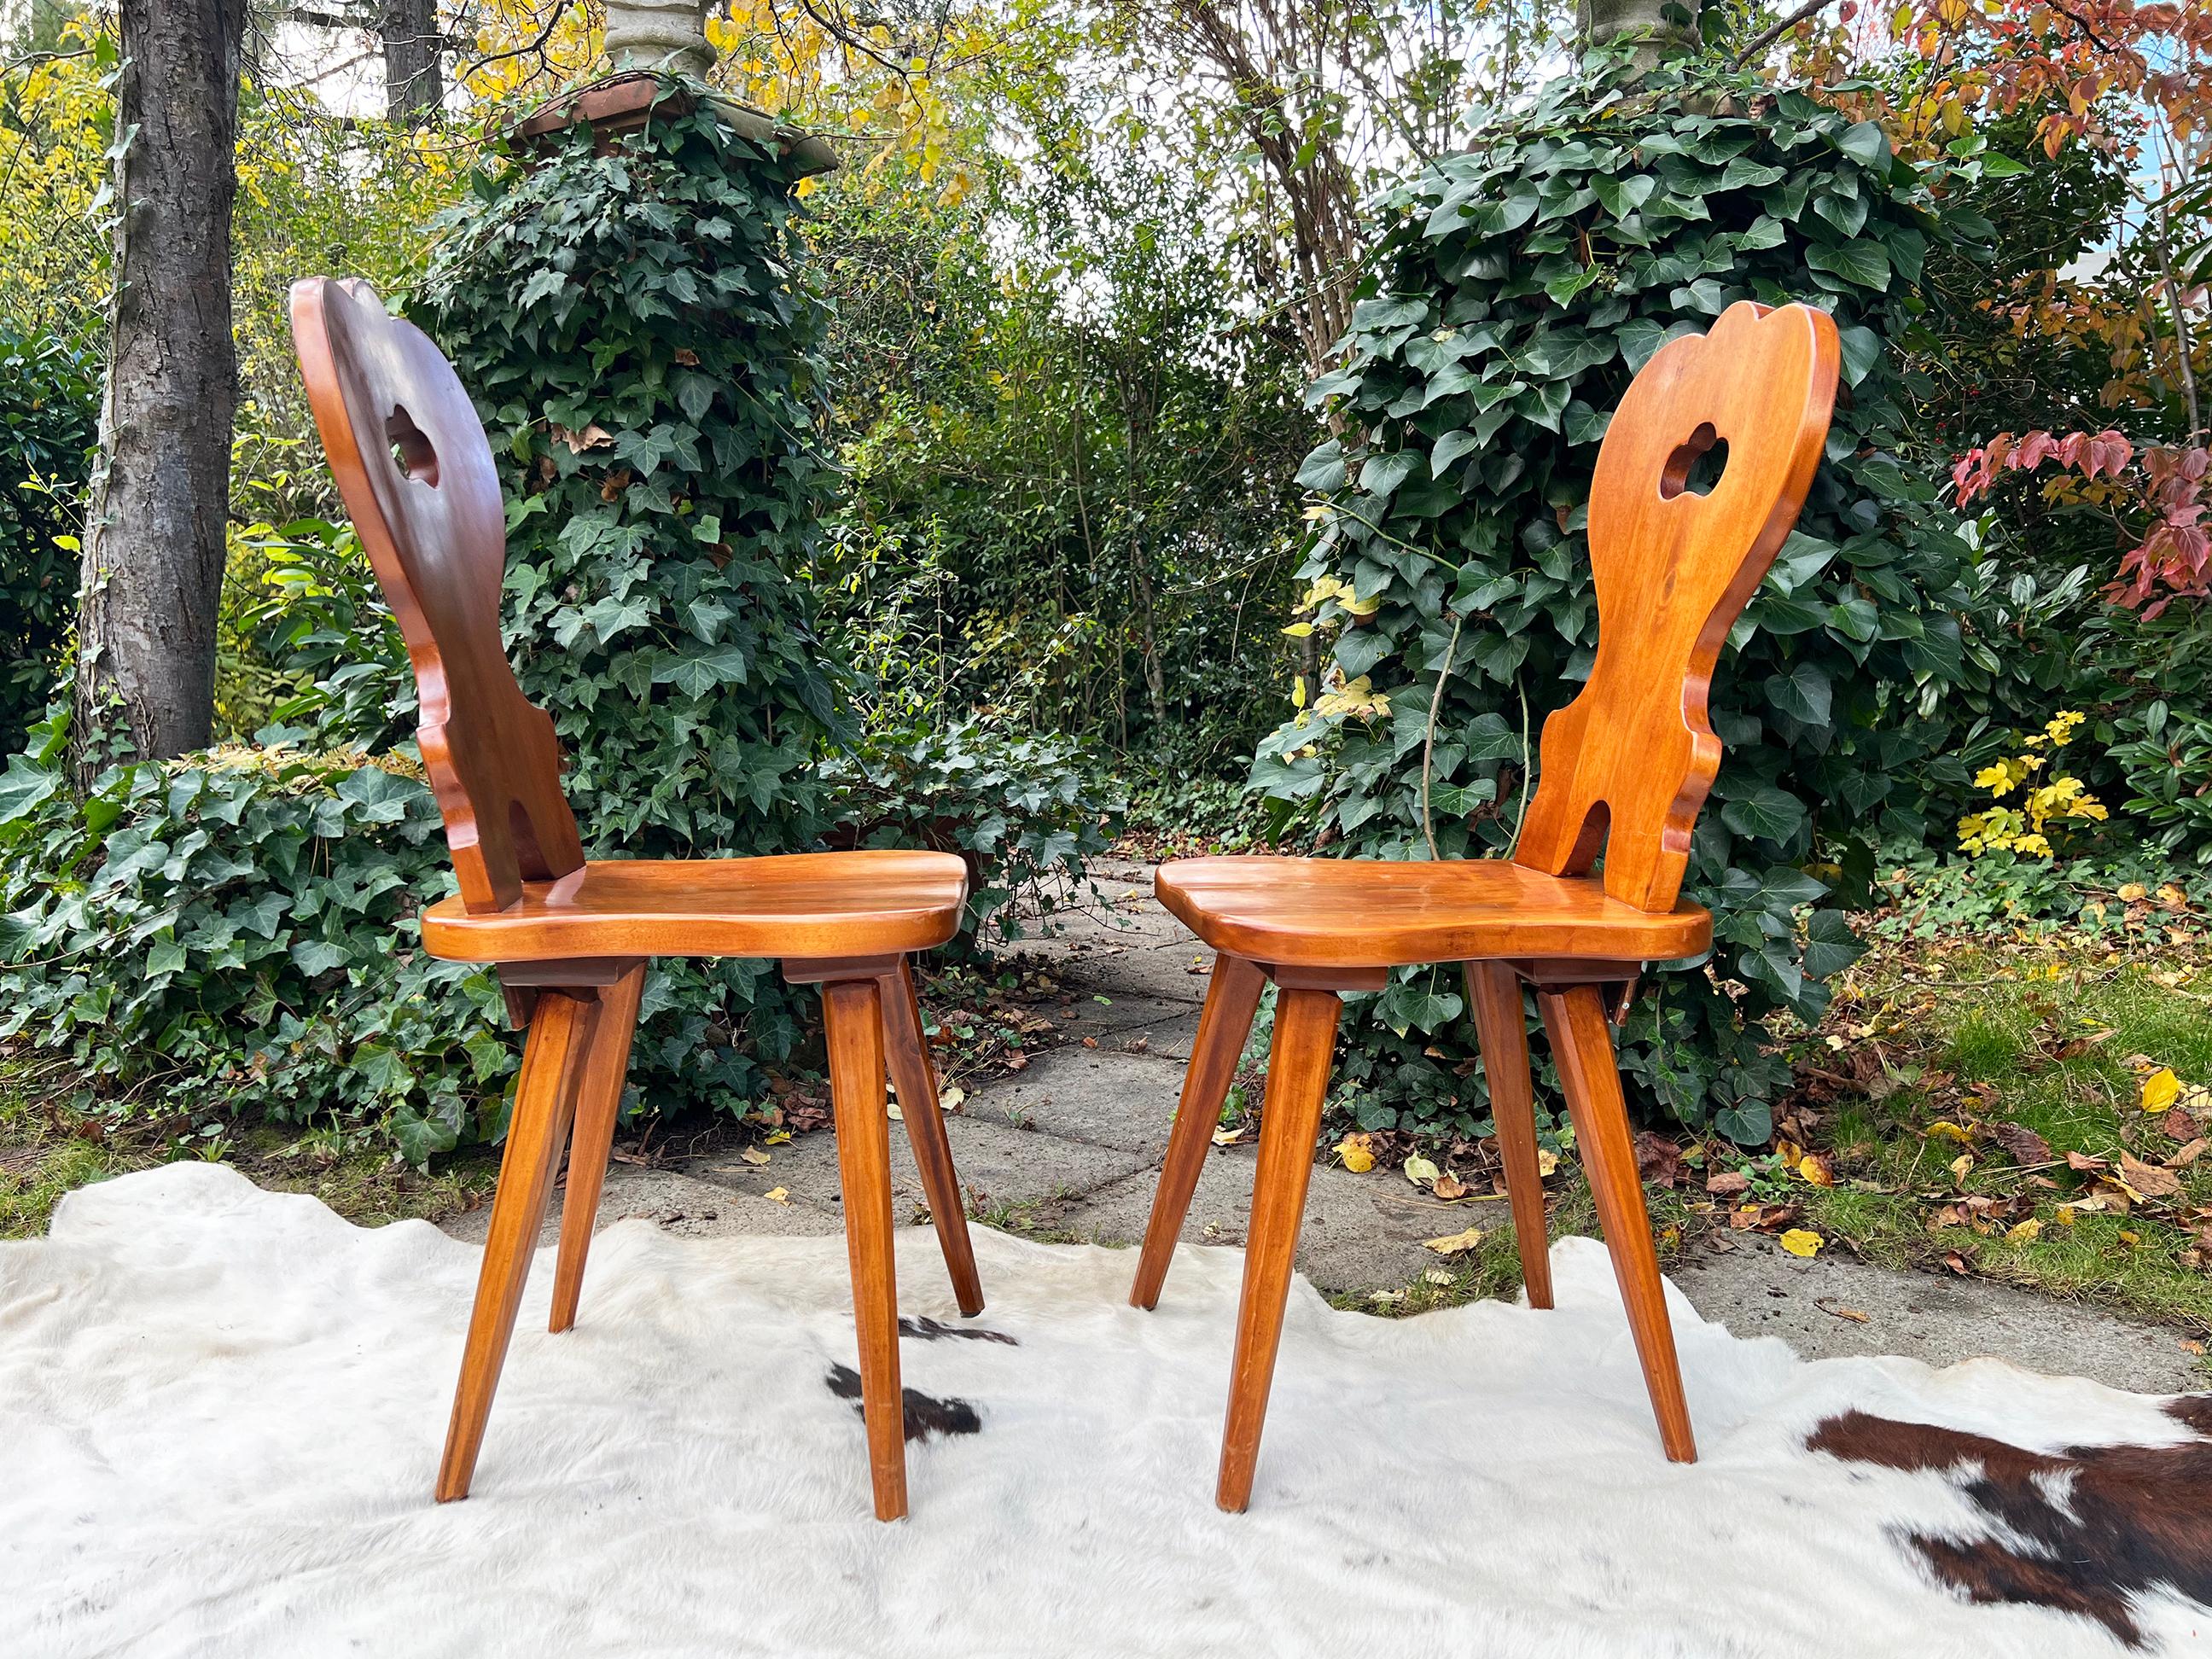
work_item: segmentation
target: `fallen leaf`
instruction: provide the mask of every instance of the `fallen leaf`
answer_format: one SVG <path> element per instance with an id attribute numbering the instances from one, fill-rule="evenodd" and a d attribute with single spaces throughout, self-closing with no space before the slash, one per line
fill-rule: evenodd
<path id="1" fill-rule="evenodd" d="M 2090 1156 L 2076 1151 L 2069 1151 L 2065 1156 L 2065 1161 L 2069 1168 L 2076 1171 L 2092 1173 L 2102 1171 L 2109 1168 L 2109 1160 Z"/>
<path id="2" fill-rule="evenodd" d="M 1540 1148 L 1538 1153 L 1539 1173 L 1540 1177 L 1548 1177 L 1556 1172 L 1559 1163 L 1558 1152 L 1547 1148 Z"/>
<path id="3" fill-rule="evenodd" d="M 1969 1276 L 1970 1269 L 1968 1264 L 1960 1252 L 1951 1251 L 1944 1258 L 1944 1264 L 1950 1271 L 1960 1276 Z"/>
<path id="4" fill-rule="evenodd" d="M 2052 1151 L 2045 1139 L 2024 1126 L 2012 1122 L 1999 1122 L 1992 1127 L 1991 1134 L 2017 1164 L 2024 1166 L 2050 1163 L 2052 1159 Z"/>
<path id="5" fill-rule="evenodd" d="M 1097 1038 L 1092 1036 L 1085 1036 L 1081 1040 L 1083 1048 L 1092 1049 L 1097 1049 L 1099 1045 Z"/>
<path id="6" fill-rule="evenodd" d="M 1723 1196 L 1734 1196 L 1747 1192 L 1751 1183 L 1749 1176 L 1741 1171 L 1717 1171 L 1707 1177 L 1705 1189 L 1710 1194 Z"/>
<path id="7" fill-rule="evenodd" d="M 1429 1158 L 1417 1154 L 1407 1159 L 1402 1167 L 1402 1173 L 1408 1181 L 1417 1185 L 1429 1184 L 1434 1182 L 1441 1173 L 1437 1165 Z"/>
<path id="8" fill-rule="evenodd" d="M 1149 1036 L 1140 1035 L 1127 1041 L 1125 1044 L 1125 1051 L 1134 1054 L 1142 1054 L 1147 1052 L 1149 1048 Z"/>
<path id="9" fill-rule="evenodd" d="M 1376 1160 L 1370 1137 L 1364 1133 L 1346 1135 L 1334 1149 L 1346 1169 L 1352 1173 L 1364 1173 L 1373 1169 Z"/>
<path id="10" fill-rule="evenodd" d="M 961 1109 L 966 1097 L 964 1089 L 957 1085 L 940 1090 L 939 1104 L 941 1110 L 947 1112 L 957 1112 Z"/>
<path id="11" fill-rule="evenodd" d="M 1827 1158 L 1818 1154 L 1808 1154 L 1800 1159 L 1797 1167 L 1798 1175 L 1808 1183 L 1821 1188 L 1832 1188 L 1835 1185 L 1832 1168 Z"/>
<path id="12" fill-rule="evenodd" d="M 1963 1153 L 1948 1165 L 1955 1181 L 1961 1182 L 1975 1166 L 1975 1161 L 1971 1153 Z"/>
<path id="13" fill-rule="evenodd" d="M 1448 1173 L 1439 1176 L 1433 1183 L 1431 1189 L 1437 1198 L 1449 1201 L 1465 1197 L 1472 1189 L 1465 1183 Z"/>
<path id="14" fill-rule="evenodd" d="M 1449 1286 L 1454 1281 L 1450 1273 L 1441 1269 L 1428 1269 L 1424 1272 L 1423 1279 L 1425 1283 L 1438 1286 Z"/>
<path id="15" fill-rule="evenodd" d="M 1224 1146 L 1236 1144 L 1239 1141 L 1245 1132 L 1243 1127 L 1233 1128 L 1219 1128 L 1212 1133 L 1212 1144 Z"/>
<path id="16" fill-rule="evenodd" d="M 787 1188 L 780 1186 L 771 1189 L 763 1195 L 768 1200 L 781 1205 L 788 1206 L 789 1197 Z"/>
<path id="17" fill-rule="evenodd" d="M 2212 1140 L 2200 1136 L 2182 1147 L 2164 1161 L 2166 1167 L 2175 1170 L 2188 1168 L 2197 1161 L 2212 1144 Z"/>
<path id="18" fill-rule="evenodd" d="M 770 1153 L 757 1148 L 746 1148 L 740 1154 L 745 1163 L 757 1166 L 765 1166 L 772 1161 Z"/>
<path id="19" fill-rule="evenodd" d="M 678 349 L 673 354 L 673 359 L 678 364 L 689 367 L 696 367 L 701 360 L 696 351 L 688 347 Z"/>
<path id="20" fill-rule="evenodd" d="M 2007 1243 L 2021 1245 L 2033 1242 L 2039 1236 L 2044 1224 L 2039 1219 L 2031 1218 L 2017 1224 L 2009 1229 L 2004 1236 Z"/>
<path id="21" fill-rule="evenodd" d="M 1825 1242 L 1820 1235 L 1806 1230 L 1793 1229 L 1781 1234 L 1778 1242 L 1784 1251 L 1798 1258 L 1810 1259 L 1817 1254 Z"/>
<path id="22" fill-rule="evenodd" d="M 2183 1339 L 2179 1345 L 2184 1351 L 2194 1355 L 2202 1356 L 2206 1351 L 2205 1344 L 2202 1341 L 2191 1339 Z"/>
<path id="23" fill-rule="evenodd" d="M 1847 1322 L 1861 1324 L 1870 1323 L 1870 1316 L 1864 1311 L 1847 1306 L 1831 1306 L 1826 1298 L 1816 1298 L 1814 1305 L 1832 1316 Z"/>
<path id="24" fill-rule="evenodd" d="M 1634 1146 L 1640 1179 L 1646 1183 L 1672 1189 L 1680 1182 L 1683 1170 L 1683 1149 L 1664 1136 L 1645 1130 L 1636 1134 Z"/>
<path id="25" fill-rule="evenodd" d="M 2168 1113 L 2161 1127 L 2165 1133 L 2174 1140 L 2185 1142 L 2197 1139 L 2199 1133 L 2199 1124 L 2191 1114 L 2185 1109 L 2177 1108 Z"/>
<path id="26" fill-rule="evenodd" d="M 2181 1094 L 2181 1082 L 2171 1067 L 2160 1067 L 2142 1076 L 2140 1086 L 2140 1105 L 2145 1112 L 2165 1112 L 2174 1105 Z"/>
<path id="27" fill-rule="evenodd" d="M 889 1119 L 903 1121 L 902 1109 L 896 1101 L 887 1103 L 886 1112 Z"/>
<path id="28" fill-rule="evenodd" d="M 1470 1252 L 1477 1248 L 1485 1236 L 1484 1230 L 1471 1226 L 1459 1233 L 1424 1241 L 1424 1247 L 1442 1255 L 1449 1256 Z"/>
<path id="29" fill-rule="evenodd" d="M 2181 1192 L 2181 1179 L 2170 1170 L 2145 1163 L 2123 1151 L 2120 1162 L 2125 1182 L 2137 1195 L 2144 1197 L 2170 1197 Z"/>
<path id="30" fill-rule="evenodd" d="M 568 447 L 573 454 L 611 445 L 614 441 L 613 436 L 597 422 L 592 422 L 580 431 L 574 431 L 556 422 L 550 425 L 550 436 Z"/>
<path id="31" fill-rule="evenodd" d="M 1923 1138 L 1943 1138 L 1952 1139 L 1963 1145 L 1971 1143 L 1972 1137 L 1969 1131 L 1947 1120 L 1939 1120 L 1931 1123 L 1923 1131 Z"/>
<path id="32" fill-rule="evenodd" d="M 2117 890 L 2117 896 L 2124 902 L 2131 903 L 2142 902 L 2147 899 L 2148 891 L 2145 884 L 2138 882 L 2124 883 Z"/>

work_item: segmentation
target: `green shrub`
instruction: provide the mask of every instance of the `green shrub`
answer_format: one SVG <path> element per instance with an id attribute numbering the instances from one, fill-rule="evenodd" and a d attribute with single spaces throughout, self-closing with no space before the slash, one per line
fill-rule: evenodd
<path id="1" fill-rule="evenodd" d="M 1035 919 L 1081 900 L 1086 859 L 1106 850 L 1105 823 L 1121 805 L 1086 781 L 1073 740 L 1010 732 L 992 717 L 971 716 L 944 727 L 934 724 L 873 736 L 855 753 L 824 768 L 845 839 L 865 847 L 921 847 L 960 854 L 969 865 L 971 888 L 963 929 L 981 943 L 987 929 L 1006 941 L 1024 937 L 1024 916 Z"/>
<path id="2" fill-rule="evenodd" d="M 1858 946 L 1841 910 L 1819 908 L 1838 885 L 1865 889 L 1876 836 L 1923 832 L 1907 778 L 1930 745 L 1925 719 L 1955 686 L 1988 676 L 1985 649 L 1961 635 L 1972 554 L 1936 501 L 1940 460 L 1916 446 L 1905 353 L 1916 342 L 1914 285 L 1932 240 L 1982 231 L 1969 213 L 1938 220 L 1936 191 L 1978 164 L 1912 165 L 1894 158 L 1880 130 L 1802 94 L 1693 65 L 1632 85 L 1619 64 L 1601 58 L 1382 199 L 1379 253 L 1352 319 L 1348 363 L 1311 389 L 1357 435 L 1316 449 L 1299 474 L 1325 500 L 1305 568 L 1312 623 L 1334 636 L 1333 689 L 1262 744 L 1253 781 L 1274 802 L 1281 833 L 1341 851 L 1408 859 L 1504 853 L 1514 841 L 1540 723 L 1590 672 L 1597 625 L 1583 526 L 1599 439 L 1632 374 L 1669 337 L 1705 330 L 1734 301 L 1810 301 L 1832 311 L 1842 331 L 1844 383 L 1826 455 L 1798 527 L 1734 632 L 1714 685 L 1711 715 L 1728 754 L 1695 836 L 1686 895 L 1717 914 L 1712 957 L 1650 977 L 1623 1035 L 1623 1067 L 1636 1090 L 1685 1122 L 1759 1141 L 1789 1070 L 1765 1040 L 1765 1017 L 1784 1007 L 1810 1020 Z M 1475 1127 L 1482 1112 L 1456 981 L 1445 969 L 1410 970 L 1350 1018 L 1346 1075 L 1361 1124 Z"/>
<path id="3" fill-rule="evenodd" d="M 78 573 L 75 543 L 90 454 L 96 441 L 100 366 L 88 356 L 57 339 L 25 338 L 0 327 L 0 648 L 6 655 L 0 674 L 0 751 L 15 749 L 44 706 L 54 682 L 58 654 L 74 617 Z"/>

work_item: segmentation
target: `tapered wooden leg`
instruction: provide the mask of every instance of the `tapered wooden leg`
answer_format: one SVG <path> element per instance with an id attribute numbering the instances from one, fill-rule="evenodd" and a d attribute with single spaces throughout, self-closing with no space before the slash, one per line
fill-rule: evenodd
<path id="1" fill-rule="evenodd" d="M 435 1488 L 439 1502 L 466 1498 L 534 1250 L 560 1151 L 566 1137 L 599 1010 L 595 993 L 541 989 L 536 995 L 448 1435 Z"/>
<path id="2" fill-rule="evenodd" d="M 1509 967 L 1498 962 L 1471 962 L 1464 964 L 1467 989 L 1484 1063 L 1528 1303 L 1533 1309 L 1551 1309 L 1553 1304 L 1549 1264 L 1545 1196 L 1535 1133 L 1531 1065 L 1518 978 Z"/>
<path id="3" fill-rule="evenodd" d="M 877 1517 L 892 1521 L 908 1513 L 885 1095 L 881 981 L 872 978 L 823 983 L 823 991 L 842 1198 L 854 1295 L 863 1409 Z"/>
<path id="4" fill-rule="evenodd" d="M 1156 1305 L 1225 1098 L 1249 1036 L 1266 977 L 1255 963 L 1223 954 L 1216 957 L 1129 1298 L 1133 1306 L 1150 1310 Z"/>
<path id="5" fill-rule="evenodd" d="M 905 1125 L 960 1311 L 969 1317 L 981 1314 L 984 1305 L 953 1157 L 939 1106 L 938 1080 L 923 1028 L 910 966 L 902 957 L 896 979 L 881 981 L 885 1047 Z"/>
<path id="6" fill-rule="evenodd" d="M 574 1111 L 558 1255 L 549 1329 L 556 1334 L 573 1327 L 628 1069 L 646 967 L 641 962 L 601 994 L 601 1011 L 585 1061 Z"/>
<path id="7" fill-rule="evenodd" d="M 1696 1462 L 1695 1444 L 1603 1001 L 1596 986 L 1576 986 L 1563 990 L 1540 989 L 1538 1000 L 1560 1073 L 1583 1161 L 1588 1174 L 1667 1455 L 1678 1463 Z"/>
<path id="8" fill-rule="evenodd" d="M 1340 1000 L 1334 991 L 1279 987 L 1228 1406 L 1217 1491 L 1219 1509 L 1242 1512 L 1249 1502 L 1313 1159 L 1314 1144 L 1330 1073 Z"/>

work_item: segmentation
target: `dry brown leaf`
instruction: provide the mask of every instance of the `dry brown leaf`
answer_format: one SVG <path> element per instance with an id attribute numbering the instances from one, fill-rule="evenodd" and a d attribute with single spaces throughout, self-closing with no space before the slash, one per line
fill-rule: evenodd
<path id="1" fill-rule="evenodd" d="M 1720 1196 L 1735 1196 L 1748 1191 L 1751 1183 L 1749 1176 L 1740 1171 L 1722 1170 L 1709 1176 L 1705 1184 L 1705 1192 Z"/>
<path id="2" fill-rule="evenodd" d="M 2199 1124 L 2191 1113 L 2178 1106 L 2168 1113 L 2160 1126 L 2167 1137 L 2178 1141 L 2185 1142 L 2197 1139 L 2200 1132 Z"/>
<path id="3" fill-rule="evenodd" d="M 1455 1176 L 1448 1173 L 1440 1176 L 1434 1182 L 1431 1189 L 1437 1197 L 1446 1201 L 1455 1200 L 1468 1195 L 1471 1188 Z"/>
<path id="4" fill-rule="evenodd" d="M 768 1165 L 771 1161 L 771 1154 L 757 1147 L 744 1149 L 740 1155 L 744 1162 L 756 1167 Z"/>
<path id="5" fill-rule="evenodd" d="M 2207 1138 L 2200 1137 L 2183 1146 L 2164 1161 L 2166 1167 L 2175 1170 L 2186 1169 L 2194 1164 L 2212 1144 Z"/>
<path id="6" fill-rule="evenodd" d="M 1485 1236 L 1484 1230 L 1472 1226 L 1457 1234 L 1425 1240 L 1424 1248 L 1447 1257 L 1472 1251 L 1477 1248 Z"/>
<path id="7" fill-rule="evenodd" d="M 2123 1151 L 2120 1162 L 2126 1185 L 2139 1197 L 2169 1197 L 2178 1195 L 2181 1190 L 2180 1178 L 2170 1170 L 2145 1163 Z"/>
<path id="8" fill-rule="evenodd" d="M 2094 1157 L 2076 1151 L 2070 1151 L 2065 1154 L 2065 1162 L 2070 1169 L 2079 1172 L 2094 1173 L 2104 1171 L 2110 1167 L 2109 1160 Z"/>
<path id="9" fill-rule="evenodd" d="M 1832 1306 L 1826 1298 L 1816 1298 L 1814 1305 L 1831 1316 L 1850 1322 L 1866 1324 L 1870 1322 L 1870 1316 L 1863 1311 L 1849 1306 L 1837 1305 Z"/>
<path id="10" fill-rule="evenodd" d="M 2051 1148 L 2043 1137 L 2022 1125 L 2013 1122 L 2000 1122 L 1992 1126 L 1991 1135 L 2019 1164 L 2025 1166 L 2050 1163 L 2052 1159 Z"/>

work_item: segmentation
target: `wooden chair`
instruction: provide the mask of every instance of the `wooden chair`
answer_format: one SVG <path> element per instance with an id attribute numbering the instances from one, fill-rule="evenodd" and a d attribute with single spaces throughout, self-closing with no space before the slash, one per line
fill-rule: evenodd
<path id="1" fill-rule="evenodd" d="M 499 615 L 505 548 L 501 495 L 485 434 L 453 370 L 418 329 L 391 317 L 367 283 L 309 278 L 291 289 L 291 322 L 310 403 L 340 491 L 405 638 L 421 694 L 419 748 L 443 815 L 460 891 L 422 912 L 422 943 L 434 957 L 496 965 L 511 1013 L 528 1035 L 437 1492 L 441 1502 L 465 1498 L 557 1165 L 573 1134 L 550 1324 L 556 1334 L 573 1325 L 648 958 L 657 956 L 779 957 L 789 981 L 822 986 L 875 1512 L 887 1521 L 907 1512 L 885 1094 L 886 1057 L 961 1312 L 975 1316 L 983 1304 L 907 957 L 953 938 L 966 895 L 966 870 L 958 857 L 922 851 L 871 850 L 685 861 L 586 861 L 560 781 L 561 756 L 550 719 L 524 697 L 504 653 Z"/>
<path id="2" fill-rule="evenodd" d="M 1134 1306 L 1154 1306 L 1265 981 L 1279 987 L 1218 1493 L 1221 1509 L 1241 1511 L 1249 1501 L 1343 992 L 1379 990 L 1395 965 L 1460 962 L 1484 1056 L 1529 1304 L 1553 1303 L 1521 982 L 1534 987 L 1668 1458 L 1692 1462 L 1696 1451 L 1607 1024 L 1644 963 L 1695 956 L 1711 945 L 1711 915 L 1678 899 L 1695 819 L 1722 755 L 1706 714 L 1709 682 L 1723 641 L 1795 523 L 1824 448 L 1840 360 L 1836 327 L 1824 312 L 1742 303 L 1729 307 L 1709 336 L 1670 342 L 1636 376 L 1603 438 L 1588 516 L 1601 636 L 1589 684 L 1542 731 L 1540 781 L 1511 860 L 1399 862 L 1259 857 L 1178 860 L 1157 873 L 1161 902 L 1218 954 L 1132 1292 Z M 1698 459 L 1724 443 L 1723 468 L 1707 494 L 1688 487 Z"/>

